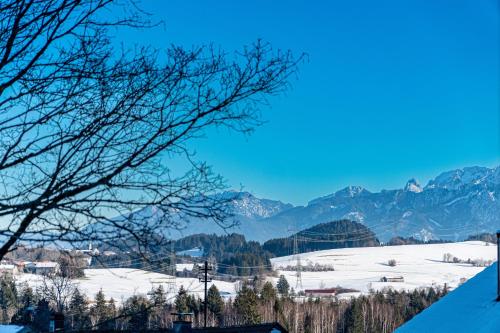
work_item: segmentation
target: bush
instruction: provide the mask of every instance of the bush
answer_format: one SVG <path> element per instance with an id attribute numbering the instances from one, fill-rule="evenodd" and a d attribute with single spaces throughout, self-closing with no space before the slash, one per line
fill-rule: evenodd
<path id="1" fill-rule="evenodd" d="M 388 261 L 388 265 L 392 267 L 396 266 L 396 261 L 395 259 L 391 259 Z"/>

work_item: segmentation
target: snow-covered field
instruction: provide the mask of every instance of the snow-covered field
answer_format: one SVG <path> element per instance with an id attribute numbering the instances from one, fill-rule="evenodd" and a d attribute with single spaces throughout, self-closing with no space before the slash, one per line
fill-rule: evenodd
<path id="1" fill-rule="evenodd" d="M 161 284 L 167 292 L 168 286 L 171 276 L 164 274 L 129 268 L 114 268 L 110 269 L 85 269 L 85 277 L 74 281 L 84 293 L 92 300 L 97 292 L 102 289 L 107 299 L 111 298 L 120 303 L 135 294 L 139 294 L 146 295 L 153 287 L 156 288 Z M 203 284 L 194 278 L 183 278 L 177 277 L 176 280 L 177 291 L 182 286 L 192 294 L 203 297 Z M 230 296 L 235 294 L 235 283 L 214 280 L 209 287 L 214 283 L 223 294 Z M 26 282 L 34 288 L 40 283 L 41 279 L 40 275 L 26 274 L 22 274 L 16 278 L 19 283 Z M 167 298 L 173 300 L 175 295 L 168 293 Z"/>
<path id="2" fill-rule="evenodd" d="M 409 290 L 421 287 L 442 286 L 446 283 L 448 287 L 453 288 L 457 287 L 461 279 L 468 279 L 482 271 L 485 267 L 474 267 L 470 264 L 458 263 L 443 263 L 443 257 L 446 252 L 462 260 L 475 259 L 496 260 L 496 246 L 478 241 L 424 245 L 412 245 L 337 249 L 313 252 L 301 254 L 301 265 L 315 264 L 334 265 L 334 271 L 324 272 L 302 272 L 302 289 L 326 288 L 339 286 L 358 290 L 367 293 L 370 289 L 379 290 L 389 286 L 399 290 L 404 289 Z M 271 259 L 274 268 L 279 270 L 280 267 L 295 266 L 296 262 L 292 256 Z M 296 279 L 294 271 L 279 271 L 279 274 L 285 275 L 291 287 L 296 288 Z M 379 282 L 383 276 L 390 277 L 402 276 L 405 282 Z M 392 267 L 387 264 L 390 259 L 396 259 L 396 266 Z"/>
<path id="3" fill-rule="evenodd" d="M 380 290 L 386 287 L 409 290 L 421 287 L 436 286 L 442 287 L 445 283 L 452 289 L 465 279 L 469 279 L 484 269 L 484 267 L 477 267 L 464 263 L 443 263 L 443 255 L 448 253 L 462 260 L 472 259 L 496 260 L 496 246 L 478 241 L 425 245 L 414 245 L 336 249 L 300 254 L 303 266 L 318 264 L 323 265 L 333 265 L 335 271 L 321 272 L 302 272 L 302 289 L 326 288 L 339 286 L 367 292 L 371 289 Z M 110 269 L 85 269 L 85 278 L 74 280 L 91 300 L 101 288 L 108 299 L 112 297 L 119 303 L 136 293 L 146 295 L 153 287 L 161 285 L 168 291 L 168 286 L 171 276 L 164 274 L 129 268 L 114 268 Z M 282 271 L 279 267 L 295 266 L 296 262 L 292 255 L 270 259 L 278 274 L 285 275 L 291 286 L 296 289 L 295 271 Z M 182 286 L 193 294 L 203 297 L 203 285 L 196 278 L 184 278 L 176 277 L 177 290 Z M 238 284 L 216 280 L 213 282 L 226 297 L 234 297 Z M 16 278 L 19 283 L 26 281 L 35 288 L 40 282 L 41 276 L 23 273 Z M 402 276 L 405 282 L 380 282 L 381 277 L 397 277 Z M 396 260 L 396 266 L 392 267 L 387 264 L 390 259 Z M 187 264 L 177 269 L 193 268 Z M 174 295 L 169 293 L 168 298 L 173 299 Z"/>

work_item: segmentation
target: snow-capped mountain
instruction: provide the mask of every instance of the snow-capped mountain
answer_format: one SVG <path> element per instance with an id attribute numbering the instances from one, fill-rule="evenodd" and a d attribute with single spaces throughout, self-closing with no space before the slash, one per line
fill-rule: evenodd
<path id="1" fill-rule="evenodd" d="M 422 192 L 423 190 L 423 189 L 417 181 L 417 180 L 413 178 L 409 180 L 405 186 L 404 190 L 407 191 L 418 193 Z"/>
<path id="2" fill-rule="evenodd" d="M 224 228 L 213 221 L 193 217 L 189 218 L 185 216 L 181 217 L 174 211 L 167 217 L 168 221 L 162 225 L 168 225 L 169 227 L 161 228 L 158 232 L 175 239 L 181 238 L 189 235 L 202 233 L 223 235 L 229 233 L 237 233 L 245 235 L 249 239 L 263 241 L 273 237 L 276 234 L 282 235 L 281 225 L 269 225 L 266 220 L 281 213 L 293 208 L 293 205 L 284 203 L 280 201 L 267 199 L 260 199 L 247 192 L 228 191 L 217 194 L 212 198 L 226 202 L 228 212 L 231 216 L 230 220 L 223 222 L 225 226 L 235 225 L 228 228 Z M 128 216 L 139 229 L 143 224 L 147 224 L 157 228 L 158 224 L 154 222 L 166 217 L 164 211 L 154 206 L 148 206 Z"/>
<path id="3" fill-rule="evenodd" d="M 460 239 L 479 232 L 491 232 L 500 229 L 500 166 L 495 168 L 472 167 L 445 172 L 435 178 L 423 187 L 414 179 L 410 179 L 403 189 L 389 190 L 373 193 L 360 187 L 349 187 L 326 196 L 310 201 L 307 206 L 291 209 L 268 219 L 269 224 L 298 224 L 301 228 L 328 221 L 345 218 L 364 223 L 374 231 L 380 239 L 386 240 L 396 235 L 417 237 L 423 239 L 435 239 L 439 238 L 453 240 Z"/>
<path id="4" fill-rule="evenodd" d="M 243 192 L 229 191 L 222 194 L 224 197 L 231 200 L 232 213 L 238 216 L 243 216 L 247 218 L 258 219 L 270 217 L 293 207 L 293 205 L 284 203 L 276 200 L 262 199 L 257 198 L 248 192 Z"/>
<path id="5" fill-rule="evenodd" d="M 171 236 L 177 238 L 196 233 L 212 233 L 221 234 L 232 232 L 244 234 L 247 239 L 261 241 L 279 237 L 284 237 L 317 224 L 343 219 L 348 219 L 363 223 L 373 230 L 383 242 L 394 236 L 412 236 L 422 239 L 439 239 L 458 240 L 479 232 L 493 232 L 500 228 L 500 166 L 495 168 L 471 167 L 445 172 L 432 179 L 426 186 L 421 186 L 416 179 L 411 179 L 400 189 L 371 192 L 360 186 L 350 186 L 328 195 L 312 200 L 305 206 L 293 206 L 277 200 L 261 199 L 247 192 L 226 192 L 219 194 L 229 201 L 229 208 L 233 211 L 235 221 L 240 223 L 236 226 L 225 230 L 211 221 L 194 219 L 182 224 L 180 230 L 171 230 Z M 153 208 L 149 213 L 154 220 L 155 213 Z"/>

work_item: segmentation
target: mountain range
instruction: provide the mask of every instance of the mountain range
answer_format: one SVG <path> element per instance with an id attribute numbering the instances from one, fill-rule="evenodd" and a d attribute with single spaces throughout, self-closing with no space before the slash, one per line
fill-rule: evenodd
<path id="1" fill-rule="evenodd" d="M 231 207 L 238 225 L 226 231 L 213 223 L 195 219 L 185 224 L 181 230 L 172 231 L 172 236 L 177 238 L 196 233 L 208 233 L 223 234 L 229 232 L 241 233 L 248 239 L 262 242 L 272 238 L 285 237 L 299 231 L 321 223 L 344 219 L 360 222 L 374 231 L 380 240 L 385 241 L 395 236 L 413 237 L 423 240 L 437 239 L 450 240 L 459 240 L 481 232 L 492 232 L 500 228 L 500 166 L 494 168 L 480 167 L 469 167 L 445 172 L 433 179 L 425 186 L 421 186 L 415 179 L 411 179 L 400 189 L 372 192 L 360 186 L 349 186 L 334 193 L 314 199 L 304 206 L 294 206 L 277 200 L 261 199 L 247 192 L 226 192 L 222 194 L 231 198 Z"/>

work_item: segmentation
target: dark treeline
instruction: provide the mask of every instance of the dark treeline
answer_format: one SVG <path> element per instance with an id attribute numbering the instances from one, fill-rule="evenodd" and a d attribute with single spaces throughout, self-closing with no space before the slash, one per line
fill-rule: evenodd
<path id="1" fill-rule="evenodd" d="M 242 286 L 234 298 L 224 301 L 215 285 L 210 287 L 207 302 L 209 311 L 208 322 L 210 326 L 225 326 L 278 321 L 294 333 L 389 333 L 446 294 L 446 290 L 422 289 L 411 292 L 387 290 L 345 300 L 294 297 L 290 292 L 288 283 L 279 282 L 277 290 L 271 283 L 255 278 L 253 282 Z M 203 318 L 203 304 L 200 298 L 192 295 L 181 286 L 174 300 L 161 286 L 154 288 L 146 295 L 134 295 L 118 305 L 113 299 L 108 299 L 103 291 L 98 292 L 93 299 L 89 299 L 74 286 L 57 295 L 51 293 L 50 283 L 34 290 L 25 285 L 18 287 L 11 278 L 3 277 L 0 281 L 0 322 L 30 325 L 37 331 L 45 331 L 52 312 L 59 311 L 65 314 L 66 331 L 91 330 L 134 330 L 170 328 L 172 323 L 170 313 L 173 311 L 194 313 L 193 326 L 201 326 Z M 58 280 L 51 280 L 51 284 L 58 284 Z"/>
<path id="2" fill-rule="evenodd" d="M 429 240 L 423 240 L 417 239 L 413 237 L 406 237 L 408 238 L 398 236 L 390 239 L 385 245 L 392 246 L 403 245 L 434 244 L 448 243 L 452 243 L 452 241 L 448 240 L 435 239 Z"/>
<path id="3" fill-rule="evenodd" d="M 243 235 L 233 234 L 219 236 L 214 234 L 197 234 L 185 237 L 174 242 L 173 246 L 176 253 L 195 248 L 201 248 L 203 258 L 176 255 L 177 262 L 181 262 L 184 260 L 201 264 L 207 258 L 216 263 L 217 272 L 221 274 L 226 274 L 234 276 L 251 276 L 270 271 L 270 259 L 272 254 L 264 250 L 258 241 L 247 241 Z M 168 267 L 171 267 L 171 245 L 170 242 L 161 247 L 156 247 L 140 252 L 124 252 L 116 251 L 116 255 L 110 256 L 101 256 L 94 261 L 94 267 L 130 267 L 169 273 L 174 272 Z M 184 272 L 176 273 L 181 276 L 191 276 L 196 273 Z"/>
<path id="4" fill-rule="evenodd" d="M 310 228 L 301 231 L 296 234 L 298 242 L 298 251 L 301 253 L 323 250 L 341 248 L 379 246 L 380 243 L 374 232 L 364 225 L 360 223 L 348 220 L 341 220 L 319 224 Z M 284 238 L 273 239 L 266 241 L 263 245 L 264 250 L 271 252 L 276 256 L 282 256 L 291 254 L 295 235 Z"/>
<path id="5" fill-rule="evenodd" d="M 272 254 L 264 250 L 258 241 L 247 241 L 243 235 L 233 233 L 228 235 L 218 236 L 214 234 L 210 235 L 206 234 L 199 234 L 185 237 L 176 241 L 175 244 L 176 251 L 180 251 L 187 250 L 198 247 L 203 249 L 203 256 L 211 258 L 217 262 L 217 271 L 223 274 L 238 275 L 242 276 L 259 274 L 265 271 L 270 271 L 270 259 Z"/>
<path id="6" fill-rule="evenodd" d="M 496 234 L 492 233 L 480 233 L 482 234 L 472 235 L 470 236 L 465 240 L 469 241 L 473 241 L 477 240 L 486 242 L 491 243 L 497 243 L 497 239 Z"/>

